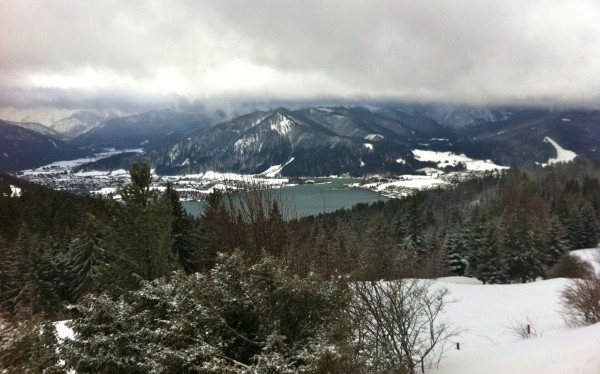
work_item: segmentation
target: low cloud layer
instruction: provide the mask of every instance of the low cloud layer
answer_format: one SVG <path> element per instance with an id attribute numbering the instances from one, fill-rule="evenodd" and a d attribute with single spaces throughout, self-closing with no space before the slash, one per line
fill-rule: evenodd
<path id="1" fill-rule="evenodd" d="M 20 0 L 2 2 L 0 8 L 0 106 L 23 108 L 33 105 L 66 108 L 95 107 L 142 107 L 172 102 L 234 98 L 240 100 L 308 100 L 319 98 L 358 100 L 389 100 L 489 104 L 597 105 L 600 101 L 600 5 L 597 1 L 534 0 L 525 2 L 514 0 L 490 1 L 473 0 L 441 1 L 378 0 L 372 1 L 275 0 L 241 1 L 228 0 L 202 1 L 138 1 Z"/>

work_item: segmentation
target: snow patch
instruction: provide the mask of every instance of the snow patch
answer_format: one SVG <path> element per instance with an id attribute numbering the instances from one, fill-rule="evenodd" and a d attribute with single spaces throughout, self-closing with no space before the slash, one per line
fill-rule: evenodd
<path id="1" fill-rule="evenodd" d="M 22 195 L 22 191 L 19 187 L 11 185 L 10 186 L 11 192 L 11 196 L 14 197 L 20 197 Z"/>
<path id="2" fill-rule="evenodd" d="M 396 163 L 401 164 L 405 164 L 406 162 L 407 161 L 401 158 L 399 158 L 395 160 Z"/>
<path id="3" fill-rule="evenodd" d="M 377 192 L 386 195 L 386 191 L 392 190 L 395 191 L 401 190 L 400 196 L 408 196 L 411 191 L 418 190 L 428 189 L 447 184 L 447 182 L 437 177 L 437 175 L 401 175 L 398 180 L 383 182 L 375 182 L 362 184 L 358 183 L 349 185 L 352 187 L 366 188 Z M 365 165 L 361 160 L 361 166 Z"/>
<path id="4" fill-rule="evenodd" d="M 282 165 L 274 165 L 270 167 L 266 170 L 259 175 L 261 175 L 269 178 L 273 178 L 280 174 L 282 169 L 287 165 L 291 163 L 294 159 L 294 157 L 292 157 L 289 161 Z"/>
<path id="5" fill-rule="evenodd" d="M 97 195 L 107 196 L 108 195 L 113 194 L 113 195 L 117 193 L 117 188 L 109 187 L 105 187 L 95 191 L 90 191 L 92 194 Z"/>
<path id="6" fill-rule="evenodd" d="M 363 148 L 364 148 L 369 151 L 373 151 L 374 147 L 373 148 L 373 144 L 369 143 L 363 143 Z"/>
<path id="7" fill-rule="evenodd" d="M 380 134 L 369 134 L 364 137 L 365 140 L 374 141 L 379 141 L 385 138 L 384 137 L 384 136 Z"/>
<path id="8" fill-rule="evenodd" d="M 442 168 L 449 166 L 456 166 L 461 163 L 470 171 L 485 171 L 501 169 L 505 169 L 509 167 L 496 165 L 490 160 L 478 160 L 472 159 L 463 154 L 455 154 L 451 152 L 442 152 L 427 150 L 412 149 L 415 159 L 424 162 L 438 162 L 437 167 Z"/>
<path id="9" fill-rule="evenodd" d="M 556 158 L 551 158 L 548 160 L 548 164 L 554 164 L 560 162 L 569 162 L 576 158 L 578 155 L 574 152 L 563 148 L 555 141 L 549 137 L 545 137 L 543 141 L 546 143 L 550 143 L 555 149 L 557 154 Z"/>
<path id="10" fill-rule="evenodd" d="M 68 339 L 73 340 L 74 338 L 74 331 L 69 327 L 66 325 L 71 321 L 69 320 L 64 320 L 62 321 L 58 321 L 54 323 L 58 339 L 63 340 Z"/>
<path id="11" fill-rule="evenodd" d="M 273 130 L 276 131 L 278 134 L 282 135 L 286 135 L 291 129 L 293 125 L 293 122 L 288 118 L 284 116 L 280 115 L 278 117 L 280 120 L 276 123 L 272 123 L 270 127 L 272 131 Z"/>
<path id="12" fill-rule="evenodd" d="M 571 122 L 571 119 L 567 118 L 562 118 L 561 121 L 564 122 Z"/>

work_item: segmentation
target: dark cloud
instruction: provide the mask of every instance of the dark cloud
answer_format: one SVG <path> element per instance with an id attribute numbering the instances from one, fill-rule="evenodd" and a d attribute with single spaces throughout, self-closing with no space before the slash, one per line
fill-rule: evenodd
<path id="1" fill-rule="evenodd" d="M 3 3 L 0 15 L 0 105 L 25 106 L 40 103 L 53 106 L 74 107 L 86 105 L 143 107 L 163 103 L 233 97 L 248 99 L 287 100 L 316 98 L 430 101 L 477 104 L 550 103 L 595 105 L 600 98 L 600 3 L 590 0 L 569 2 L 562 0 L 500 1 L 460 0 L 444 2 L 398 0 L 346 1 L 298 0 L 214 1 L 125 1 L 109 0 L 94 2 L 74 0 L 46 1 L 20 0 Z"/>

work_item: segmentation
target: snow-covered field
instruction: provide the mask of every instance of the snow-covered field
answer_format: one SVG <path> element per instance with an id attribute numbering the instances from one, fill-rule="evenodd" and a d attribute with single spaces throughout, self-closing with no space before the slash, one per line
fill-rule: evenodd
<path id="1" fill-rule="evenodd" d="M 436 174 L 430 175 L 403 175 L 394 180 L 383 182 L 361 183 L 352 184 L 349 186 L 370 189 L 386 196 L 393 197 L 400 197 L 408 195 L 414 191 L 423 189 L 432 188 L 441 185 L 448 184 L 444 179 L 438 178 Z"/>
<path id="2" fill-rule="evenodd" d="M 525 284 L 499 285 L 482 285 L 470 278 L 453 277 L 436 279 L 436 284 L 446 286 L 451 292 L 451 298 L 458 300 L 450 305 L 445 317 L 455 325 L 467 330 L 452 342 L 460 344 L 460 351 L 453 348 L 448 351 L 437 369 L 429 369 L 427 373 L 446 374 L 456 373 L 465 374 L 563 374 L 567 373 L 594 374 L 600 373 L 600 324 L 579 328 L 570 328 L 566 326 L 560 314 L 559 293 L 570 280 L 564 279 L 554 279 Z M 525 339 L 515 336 L 510 326 L 520 323 L 528 324 L 528 319 L 536 336 Z M 592 260 L 599 248 L 575 251 L 575 255 Z"/>
<path id="3" fill-rule="evenodd" d="M 449 166 L 455 166 L 460 163 L 464 164 L 467 171 L 487 171 L 491 170 L 504 169 L 509 167 L 497 165 L 490 160 L 478 160 L 472 159 L 463 154 L 458 155 L 451 152 L 441 152 L 435 151 L 414 149 L 412 152 L 417 160 L 425 162 L 438 162 L 437 167 L 442 168 Z"/>

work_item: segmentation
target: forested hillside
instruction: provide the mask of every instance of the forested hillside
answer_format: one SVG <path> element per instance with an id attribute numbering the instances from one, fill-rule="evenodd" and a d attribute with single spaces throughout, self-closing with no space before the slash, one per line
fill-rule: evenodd
<path id="1" fill-rule="evenodd" d="M 33 329 L 29 321 L 73 320 L 75 332 L 86 339 L 64 345 L 73 351 L 67 366 L 81 373 L 93 372 L 95 358 L 106 363 L 101 372 L 146 372 L 149 367 L 160 367 L 181 372 L 210 372 L 206 367 L 267 368 L 275 362 L 290 371 L 331 367 L 367 372 L 370 364 L 351 343 L 353 314 L 338 313 L 350 306 L 349 282 L 467 275 L 488 283 L 529 282 L 539 277 L 569 276 L 565 254 L 571 249 L 595 246 L 600 238 L 600 161 L 581 161 L 530 170 L 493 172 L 453 187 L 419 192 L 412 196 L 301 219 L 284 220 L 288 211 L 294 211 L 287 198 L 261 192 L 259 186 L 250 186 L 242 193 L 216 191 L 207 197 L 203 215 L 196 218 L 185 213 L 174 188 L 159 192 L 149 188 L 151 176 L 149 165 L 131 165 L 131 183 L 122 190 L 123 201 L 85 197 L 41 188 L 6 175 L 0 176 L 0 309 L 7 333 L 2 343 L 8 353 L 0 355 L 2 366 L 24 368 L 44 360 L 57 361 L 56 354 L 35 345 L 57 339 L 52 333 L 34 335 L 36 342 L 14 339 L 14 328 Z M 139 341 L 152 341 L 156 356 L 145 357 L 135 344 Z M 103 346 L 100 339 L 115 330 L 123 332 L 120 342 Z M 394 364 L 411 372 L 416 368 L 410 352 Z M 134 370 L 127 363 L 127 357 L 146 363 Z M 201 341 L 190 339 L 197 329 L 207 329 Z M 110 351 L 110 357 L 95 356 L 105 349 Z M 196 308 L 193 319 L 184 308 Z M 19 187 L 21 196 L 10 193 Z"/>

